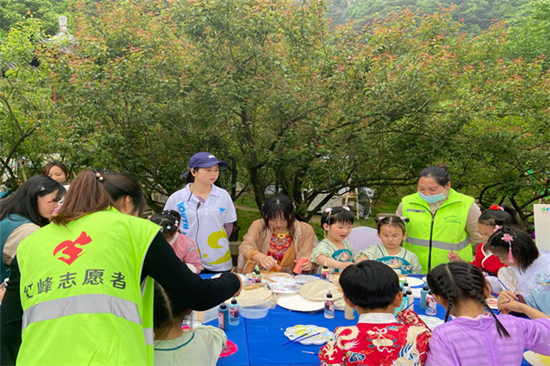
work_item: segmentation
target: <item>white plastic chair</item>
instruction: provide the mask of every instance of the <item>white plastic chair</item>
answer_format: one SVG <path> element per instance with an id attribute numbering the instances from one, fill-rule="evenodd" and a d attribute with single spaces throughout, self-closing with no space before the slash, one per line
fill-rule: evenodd
<path id="1" fill-rule="evenodd" d="M 357 253 L 371 246 L 382 244 L 381 240 L 378 237 L 376 229 L 364 226 L 352 228 L 351 232 L 347 239 L 354 247 L 354 252 Z"/>

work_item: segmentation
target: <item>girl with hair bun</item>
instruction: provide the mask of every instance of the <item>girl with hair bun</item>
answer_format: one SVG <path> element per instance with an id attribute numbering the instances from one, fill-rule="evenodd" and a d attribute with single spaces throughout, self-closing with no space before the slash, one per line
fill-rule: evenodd
<path id="1" fill-rule="evenodd" d="M 498 272 L 502 267 L 507 267 L 501 261 L 488 250 L 486 242 L 493 233 L 504 226 L 516 227 L 520 228 L 521 224 L 517 216 L 517 212 L 510 206 L 506 206 L 492 205 L 489 209 L 483 212 L 478 219 L 477 228 L 476 233 L 482 238 L 484 242 L 478 245 L 474 259 L 471 263 L 483 271 L 492 276 L 497 276 Z M 451 261 L 461 260 L 459 256 L 455 253 L 451 252 L 448 257 Z M 492 285 L 495 281 L 491 281 Z"/>
<path id="2" fill-rule="evenodd" d="M 513 292 L 516 290 L 524 297 L 544 291 L 550 291 L 550 253 L 541 255 L 538 249 L 528 233 L 518 228 L 508 227 L 505 226 L 494 232 L 489 238 L 486 244 L 488 248 L 503 264 L 507 265 L 514 275 L 517 282 L 517 289 L 507 288 Z"/>
<path id="3" fill-rule="evenodd" d="M 378 236 L 382 242 L 382 245 L 372 246 L 356 254 L 355 258 L 356 262 L 368 259 L 375 260 L 386 264 L 399 274 L 406 275 L 413 273 L 418 274 L 422 272 L 422 268 L 416 255 L 401 246 L 403 241 L 406 237 L 406 229 L 405 222 L 409 222 L 407 218 L 403 218 L 396 216 L 387 216 L 376 218 Z"/>
<path id="4" fill-rule="evenodd" d="M 436 266 L 427 276 L 427 281 L 435 300 L 446 309 L 445 323 L 433 329 L 427 360 L 425 366 L 457 365 L 466 366 L 491 365 L 521 365 L 525 348 L 544 355 L 550 355 L 548 344 L 550 337 L 550 317 L 533 309 L 532 315 L 534 320 L 519 318 L 509 315 L 495 315 L 484 299 L 490 297 L 490 287 L 480 269 L 466 262 L 452 262 Z M 456 317 L 450 322 L 446 323 L 450 315 Z"/>
<path id="5" fill-rule="evenodd" d="M 172 247 L 177 256 L 195 273 L 200 273 L 202 269 L 200 258 L 196 246 L 192 240 L 178 231 L 179 224 L 181 218 L 178 212 L 174 210 L 167 210 L 157 213 L 150 216 L 149 220 L 161 226 L 161 231 L 165 238 Z"/>

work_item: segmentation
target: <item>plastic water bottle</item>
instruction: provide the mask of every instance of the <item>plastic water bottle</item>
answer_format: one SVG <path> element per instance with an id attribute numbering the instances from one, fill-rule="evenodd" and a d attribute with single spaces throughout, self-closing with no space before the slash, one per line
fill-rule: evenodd
<path id="1" fill-rule="evenodd" d="M 421 291 L 421 295 L 420 308 L 424 310 L 426 309 L 426 297 L 429 291 L 429 287 L 426 285 L 425 284 Z"/>
<path id="2" fill-rule="evenodd" d="M 225 303 L 221 303 L 219 307 L 218 316 L 218 327 L 224 331 L 228 329 L 229 317 L 229 312 L 227 307 Z"/>
<path id="3" fill-rule="evenodd" d="M 321 278 L 328 281 L 330 273 L 329 267 L 328 267 L 326 262 L 325 261 L 323 268 L 322 266 Z"/>
<path id="4" fill-rule="evenodd" d="M 236 298 L 232 298 L 231 303 L 229 309 L 229 323 L 231 326 L 235 326 L 239 324 L 239 305 L 237 302 Z"/>
<path id="5" fill-rule="evenodd" d="M 437 311 L 437 303 L 435 299 L 431 294 L 431 292 L 429 292 L 426 297 L 426 307 L 425 311 L 426 315 L 433 316 L 435 316 Z"/>
<path id="6" fill-rule="evenodd" d="M 409 305 L 414 303 L 414 296 L 412 292 L 412 290 L 407 290 L 407 306 L 409 306 Z"/>
<path id="7" fill-rule="evenodd" d="M 333 297 L 330 291 L 329 291 L 326 296 L 325 302 L 324 305 L 324 317 L 328 319 L 331 319 L 335 317 L 335 307 Z"/>
<path id="8" fill-rule="evenodd" d="M 258 267 L 257 265 L 253 273 L 253 283 L 261 283 L 262 281 L 262 275 Z"/>

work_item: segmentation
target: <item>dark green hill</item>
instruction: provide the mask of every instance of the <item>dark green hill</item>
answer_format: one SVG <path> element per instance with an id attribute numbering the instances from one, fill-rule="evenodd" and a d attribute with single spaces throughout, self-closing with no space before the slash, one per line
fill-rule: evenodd
<path id="1" fill-rule="evenodd" d="M 390 12 L 399 12 L 407 8 L 416 13 L 422 12 L 432 14 L 442 7 L 449 8 L 454 4 L 453 19 L 463 23 L 462 33 L 478 34 L 482 30 L 487 29 L 493 20 L 497 19 L 506 21 L 509 25 L 521 18 L 521 14 L 529 0 L 456 0 L 452 1 L 440 0 L 334 0 L 330 7 L 329 16 L 334 20 L 334 24 L 342 24 L 352 19 L 353 28 L 358 29 L 375 19 L 384 19 Z"/>

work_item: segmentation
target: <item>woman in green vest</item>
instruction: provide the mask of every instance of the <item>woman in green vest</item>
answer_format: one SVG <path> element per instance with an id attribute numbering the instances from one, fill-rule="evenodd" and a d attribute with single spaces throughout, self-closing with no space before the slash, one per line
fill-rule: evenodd
<path id="1" fill-rule="evenodd" d="M 424 273 L 428 272 L 437 265 L 448 262 L 449 253 L 454 252 L 466 261 L 472 261 L 472 244 L 477 245 L 482 239 L 476 232 L 478 218 L 481 212 L 473 198 L 457 192 L 451 188 L 451 178 L 446 166 L 431 166 L 422 170 L 418 179 L 417 192 L 403 198 L 397 210 L 397 215 L 409 218 L 407 226 L 407 237 L 403 244 L 404 247 L 417 255 Z"/>
<path id="2" fill-rule="evenodd" d="M 158 225 L 139 217 L 146 203 L 142 190 L 136 181 L 122 174 L 102 174 L 92 171 L 84 171 L 76 177 L 62 207 L 52 223 L 42 228 L 22 241 L 12 264 L 12 273 L 1 309 L 1 364 L 34 365 L 153 365 L 153 278 L 164 287 L 173 302 L 195 310 L 206 310 L 237 294 L 242 286 L 238 276 L 229 272 L 214 280 L 203 280 L 192 272 L 181 262 L 163 236 Z"/>

